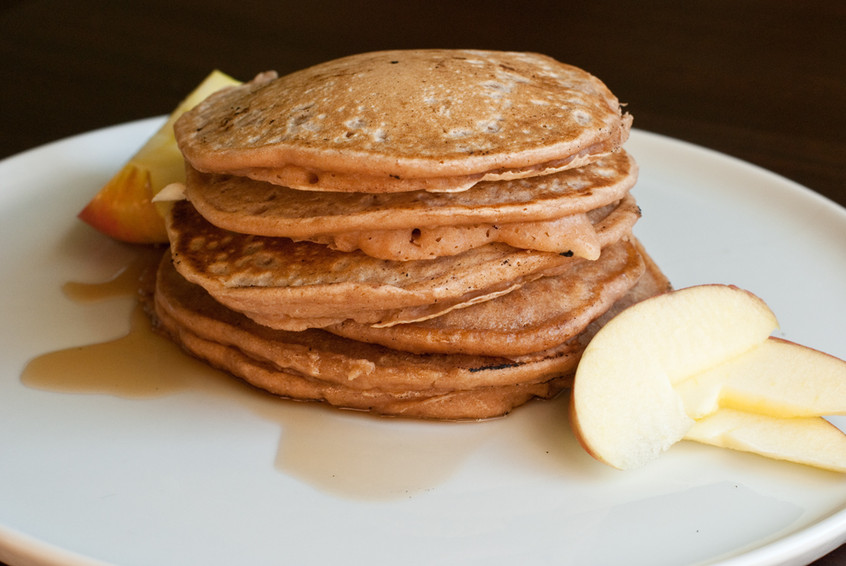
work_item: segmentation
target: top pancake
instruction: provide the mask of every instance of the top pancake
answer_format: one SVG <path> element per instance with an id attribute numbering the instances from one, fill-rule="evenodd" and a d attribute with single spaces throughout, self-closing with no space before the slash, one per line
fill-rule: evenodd
<path id="1" fill-rule="evenodd" d="M 622 114 L 619 102 L 601 81 L 584 71 L 540 54 L 459 50 L 414 50 L 367 53 L 334 60 L 279 78 L 267 72 L 252 82 L 216 93 L 180 118 L 175 125 L 176 141 L 190 165 L 200 171 L 241 175 L 299 189 L 365 192 L 399 192 L 411 190 L 450 191 L 465 190 L 479 181 L 522 178 L 580 166 L 619 148 L 628 135 L 631 117 Z"/>

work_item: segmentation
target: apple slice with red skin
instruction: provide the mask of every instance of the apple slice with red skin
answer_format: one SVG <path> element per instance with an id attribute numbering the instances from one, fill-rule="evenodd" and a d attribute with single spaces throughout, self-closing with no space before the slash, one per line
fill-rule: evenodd
<path id="1" fill-rule="evenodd" d="M 77 216 L 100 232 L 118 240 L 131 243 L 150 244 L 167 242 L 167 235 L 162 217 L 152 201 L 154 195 L 151 180 L 150 169 L 130 161 L 103 187 Z"/>
<path id="2" fill-rule="evenodd" d="M 160 190 L 171 183 L 184 181 L 185 175 L 183 158 L 177 146 L 173 132 L 173 124 L 177 118 L 216 91 L 229 86 L 238 85 L 238 81 L 218 71 L 214 71 L 180 103 L 167 120 L 102 188 L 78 215 L 79 218 L 99 231 L 113 238 L 130 243 L 151 244 L 168 242 L 161 208 L 168 203 L 154 203 L 153 198 Z"/>

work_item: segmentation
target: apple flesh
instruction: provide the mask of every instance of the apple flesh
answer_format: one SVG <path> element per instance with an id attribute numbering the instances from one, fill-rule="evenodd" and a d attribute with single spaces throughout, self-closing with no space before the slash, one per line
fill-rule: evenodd
<path id="1" fill-rule="evenodd" d="M 786 418 L 837 415 L 846 414 L 846 362 L 823 352 L 782 339 L 772 337 L 743 355 L 728 361 L 678 384 L 676 389 L 682 398 L 688 414 L 695 419 L 709 415 L 722 408 L 732 408 L 747 412 Z"/>
<path id="2" fill-rule="evenodd" d="M 642 466 L 682 438 L 846 473 L 846 434 L 821 417 L 846 414 L 846 362 L 817 350 L 768 335 L 777 327 L 775 316 L 759 298 L 734 286 L 704 285 L 671 292 L 634 305 L 610 321 L 589 343 L 577 368 L 571 400 L 571 419 L 575 433 L 586 450 L 599 460 L 621 469 Z"/>
<path id="3" fill-rule="evenodd" d="M 694 423 L 673 385 L 748 351 L 763 342 L 777 326 L 776 317 L 760 298 L 736 287 L 723 285 L 702 285 L 671 292 L 642 301 L 625 310 L 606 324 L 595 336 L 585 350 L 577 368 L 571 399 L 571 419 L 574 431 L 585 449 L 597 459 L 617 468 L 626 469 L 643 465 L 683 438 Z"/>
<path id="4" fill-rule="evenodd" d="M 79 214 L 79 218 L 101 232 L 116 239 L 132 243 L 165 243 L 167 239 L 161 207 L 168 203 L 157 204 L 152 202 L 153 197 L 163 188 L 171 183 L 184 181 L 184 162 L 173 135 L 173 123 L 186 111 L 192 108 L 211 94 L 225 87 L 241 83 L 219 71 L 214 71 L 184 99 L 167 120 L 105 185 Z"/>
<path id="5" fill-rule="evenodd" d="M 754 453 L 776 459 L 790 461 L 839 472 L 846 472 L 846 434 L 821 417 L 782 418 L 730 409 L 720 409 L 715 412 L 695 422 L 685 435 L 686 439 L 725 448 Z"/>

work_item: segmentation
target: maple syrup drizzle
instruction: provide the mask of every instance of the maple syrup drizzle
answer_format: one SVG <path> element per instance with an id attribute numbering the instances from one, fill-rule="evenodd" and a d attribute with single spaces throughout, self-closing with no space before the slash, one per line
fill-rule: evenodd
<path id="1" fill-rule="evenodd" d="M 319 404 L 283 401 L 231 377 L 184 353 L 177 345 L 153 331 L 148 317 L 140 305 L 132 309 L 129 333 L 118 339 L 45 353 L 31 360 L 22 372 L 21 382 L 28 387 L 56 392 L 83 394 L 104 394 L 133 399 L 153 398 L 190 390 L 218 396 L 240 403 L 262 418 L 279 424 L 281 432 L 274 464 L 277 470 L 326 493 L 354 499 L 381 500 L 408 498 L 436 487 L 448 479 L 465 459 L 488 438 L 498 435 L 500 420 L 481 423 L 441 423 L 388 419 L 334 409 Z M 136 294 L 141 275 L 155 264 L 161 253 L 140 248 L 136 255 L 113 278 L 97 283 L 68 282 L 63 287 L 66 296 L 75 302 L 83 303 Z"/>
<path id="2" fill-rule="evenodd" d="M 292 403 L 282 411 L 274 411 L 272 417 L 283 426 L 283 437 L 276 456 L 275 466 L 279 470 L 319 488 L 323 491 L 350 499 L 385 500 L 410 498 L 435 488 L 448 480 L 485 436 L 484 427 L 496 423 L 449 423 L 408 421 L 342 411 L 310 403 Z"/>
<path id="3" fill-rule="evenodd" d="M 155 268 L 162 256 L 161 248 L 150 246 L 140 246 L 133 249 L 134 254 L 129 263 L 121 268 L 111 277 L 102 282 L 90 283 L 70 281 L 65 283 L 62 287 L 63 294 L 76 303 L 85 303 L 103 300 L 116 297 L 125 297 L 134 296 L 138 291 L 140 279 L 144 273 Z"/>
<path id="4" fill-rule="evenodd" d="M 178 370 L 182 355 L 173 355 L 168 352 L 167 344 L 159 345 L 160 337 L 153 336 L 148 319 L 140 307 L 136 307 L 131 314 L 131 329 L 127 335 L 116 340 L 60 350 L 41 355 L 30 361 L 24 369 L 21 378 L 23 383 L 32 388 L 63 392 L 108 394 L 129 398 L 142 398 L 162 395 L 184 388 L 184 383 L 177 377 L 182 373 Z M 177 362 L 176 368 L 170 369 L 171 362 Z"/>
<path id="5" fill-rule="evenodd" d="M 184 367 L 187 362 L 197 362 L 183 355 L 178 348 L 153 332 L 148 318 L 138 304 L 132 311 L 128 335 L 114 340 L 49 352 L 30 360 L 21 374 L 21 383 L 32 388 L 61 392 L 109 394 L 126 398 L 141 398 L 159 396 L 182 389 L 187 385 L 180 376 L 185 375 Z M 108 280 L 98 283 L 69 282 L 63 285 L 64 294 L 74 302 L 87 303 L 117 297 L 134 295 L 138 292 L 139 279 L 146 270 L 152 269 L 162 252 L 140 248 L 129 263 Z"/>

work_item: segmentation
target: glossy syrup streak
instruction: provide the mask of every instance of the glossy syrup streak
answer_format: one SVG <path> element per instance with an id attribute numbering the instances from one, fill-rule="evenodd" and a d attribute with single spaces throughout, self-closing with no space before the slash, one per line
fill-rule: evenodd
<path id="1" fill-rule="evenodd" d="M 363 413 L 333 409 L 320 404 L 287 401 L 258 390 L 185 354 L 178 346 L 152 331 L 150 321 L 139 304 L 131 311 L 129 333 L 117 339 L 45 353 L 31 360 L 20 377 L 23 384 L 31 388 L 61 393 L 110 395 L 133 402 L 186 392 L 222 397 L 264 419 L 281 425 L 280 441 L 275 454 L 267 457 L 280 472 L 325 493 L 351 499 L 386 500 L 409 498 L 433 489 L 447 481 L 466 460 L 493 442 L 517 442 L 523 463 L 533 469 L 531 454 L 540 466 L 548 469 L 552 457 L 549 445 L 559 450 L 564 446 L 557 434 L 566 429 L 564 407 L 547 407 L 543 412 L 551 417 L 541 431 L 524 407 L 525 414 L 479 423 L 422 422 L 376 417 Z M 68 299 L 81 304 L 136 295 L 141 275 L 155 265 L 161 253 L 140 247 L 132 260 L 109 280 L 93 284 L 69 282 L 62 287 Z M 561 405 L 557 401 L 545 405 Z"/>
<path id="2" fill-rule="evenodd" d="M 47 353 L 31 360 L 25 368 L 21 377 L 22 382 L 29 387 L 54 391 L 107 394 L 127 398 L 146 398 L 160 396 L 182 390 L 190 385 L 186 377 L 195 373 L 198 362 L 183 354 L 178 347 L 154 333 L 149 320 L 140 305 L 136 304 L 131 313 L 128 335 L 111 341 L 80 346 Z M 141 275 L 154 266 L 160 255 L 153 249 L 141 248 L 132 260 L 111 278 L 100 283 L 66 282 L 62 288 L 65 296 L 75 302 L 83 304 L 121 297 L 133 297 L 137 292 Z"/>

